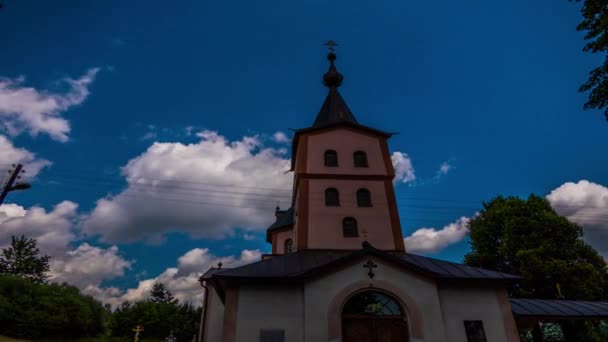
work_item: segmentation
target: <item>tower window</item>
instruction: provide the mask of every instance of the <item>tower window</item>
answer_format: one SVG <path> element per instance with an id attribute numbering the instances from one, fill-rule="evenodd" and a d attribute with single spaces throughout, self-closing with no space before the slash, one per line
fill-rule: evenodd
<path id="1" fill-rule="evenodd" d="M 356 196 L 357 200 L 357 205 L 360 207 L 370 207 L 372 206 L 371 197 L 371 193 L 368 189 L 362 188 L 357 190 Z"/>
<path id="2" fill-rule="evenodd" d="M 364 151 L 357 151 L 353 153 L 354 162 L 354 166 L 357 167 L 368 167 L 367 155 L 366 154 Z"/>
<path id="3" fill-rule="evenodd" d="M 284 254 L 292 253 L 294 251 L 294 247 L 293 240 L 291 239 L 286 239 L 284 243 Z"/>
<path id="4" fill-rule="evenodd" d="M 355 218 L 351 217 L 347 217 L 345 218 L 344 218 L 342 223 L 343 225 L 343 236 L 346 237 L 358 237 L 358 231 L 357 222 Z"/>
<path id="5" fill-rule="evenodd" d="M 326 150 L 324 154 L 324 165 L 326 166 L 333 167 L 337 167 L 338 165 L 338 159 L 337 152 L 334 150 Z"/>
<path id="6" fill-rule="evenodd" d="M 334 188 L 329 188 L 325 190 L 325 205 L 328 206 L 338 206 L 340 205 L 339 194 L 338 190 Z"/>

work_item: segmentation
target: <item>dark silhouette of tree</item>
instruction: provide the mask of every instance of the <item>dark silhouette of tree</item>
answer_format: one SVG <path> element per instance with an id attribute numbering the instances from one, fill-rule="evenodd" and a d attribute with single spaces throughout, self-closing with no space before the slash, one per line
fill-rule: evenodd
<path id="1" fill-rule="evenodd" d="M 469 222 L 469 233 L 472 250 L 464 259 L 465 264 L 519 275 L 524 278 L 517 287 L 513 289 L 513 296 L 522 297 L 548 299 L 595 300 L 608 300 L 608 268 L 606 262 L 594 249 L 582 241 L 583 232 L 581 227 L 556 213 L 549 202 L 544 198 L 532 194 L 526 199 L 499 196 L 484 204 L 479 215 Z M 567 341 L 594 341 L 592 337 L 597 327 L 583 322 L 563 321 L 560 325 Z"/>
<path id="2" fill-rule="evenodd" d="M 169 290 L 161 283 L 154 283 L 152 288 L 150 292 L 150 296 L 149 300 L 155 303 L 168 304 L 177 304 L 177 301 Z"/>
<path id="3" fill-rule="evenodd" d="M 112 315 L 112 321 L 110 329 L 112 336 L 127 339 L 132 338 L 133 335 L 132 328 L 137 325 L 142 325 L 145 329 L 143 333 L 143 338 L 154 338 L 157 340 L 162 340 L 172 332 L 178 341 L 190 341 L 194 335 L 198 334 L 199 323 L 202 312 L 200 307 L 196 308 L 188 303 L 160 303 L 148 300 L 132 303 L 125 302 L 116 309 Z"/>
<path id="4" fill-rule="evenodd" d="M 66 284 L 57 284 L 35 283 L 20 276 L 10 275 L 0 275 L 0 336 L 8 336 L 20 338 L 35 339 L 42 338 L 60 341 L 72 341 L 87 337 L 94 337 L 104 333 L 110 315 L 101 304 L 91 297 L 82 295 L 77 288 Z"/>
<path id="5" fill-rule="evenodd" d="M 2 255 L 0 255 L 0 274 L 15 275 L 23 277 L 37 283 L 44 283 L 48 277 L 50 256 L 39 256 L 40 252 L 37 246 L 36 240 L 22 236 L 18 238 L 11 236 L 11 243 L 9 247 L 2 250 Z"/>
<path id="6" fill-rule="evenodd" d="M 583 16 L 583 21 L 577 26 L 577 30 L 582 31 L 586 31 L 585 39 L 587 42 L 583 50 L 588 52 L 605 54 L 604 62 L 599 66 L 590 72 L 588 80 L 580 87 L 579 91 L 584 92 L 589 92 L 588 100 L 583 107 L 586 109 L 604 109 L 604 115 L 608 121 L 608 1 L 604 0 L 585 0 L 581 11 Z"/>

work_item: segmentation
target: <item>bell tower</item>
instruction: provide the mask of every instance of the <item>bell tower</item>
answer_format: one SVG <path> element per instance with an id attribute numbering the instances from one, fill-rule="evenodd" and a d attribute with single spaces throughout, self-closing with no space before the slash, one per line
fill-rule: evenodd
<path id="1" fill-rule="evenodd" d="M 292 146 L 292 169 L 294 176 L 292 207 L 287 211 L 276 210 L 277 220 L 268 230 L 267 240 L 273 244 L 273 253 L 280 254 L 306 249 L 360 249 L 364 240 L 381 250 L 405 250 L 393 185 L 394 171 L 389 153 L 387 141 L 392 134 L 359 124 L 338 90 L 344 78 L 335 65 L 336 55 L 333 50 L 333 43 L 327 56 L 330 65 L 323 77 L 323 83 L 328 89 L 328 93 L 312 126 L 295 131 Z"/>

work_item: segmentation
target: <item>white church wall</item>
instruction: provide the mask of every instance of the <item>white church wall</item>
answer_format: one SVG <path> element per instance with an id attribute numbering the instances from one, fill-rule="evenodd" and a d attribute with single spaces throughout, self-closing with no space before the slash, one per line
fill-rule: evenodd
<path id="1" fill-rule="evenodd" d="M 299 286 L 289 287 L 285 286 L 279 287 L 253 285 L 239 287 L 238 304 L 236 341 L 260 341 L 260 330 L 283 330 L 285 334 L 285 342 L 303 342 L 303 333 L 302 290 Z"/>
<path id="2" fill-rule="evenodd" d="M 205 327 L 204 339 L 203 342 L 221 342 L 222 332 L 224 313 L 224 306 L 220 298 L 215 290 L 211 289 L 209 292 L 207 317 L 207 324 Z"/>
<path id="3" fill-rule="evenodd" d="M 446 330 L 447 336 L 450 336 L 450 341 L 459 342 L 467 342 L 467 338 L 464 325 L 464 320 L 479 320 L 483 321 L 484 330 L 488 341 L 505 342 L 520 341 L 514 336 L 508 337 L 505 327 L 505 318 L 502 313 L 496 289 L 488 288 L 441 287 L 439 291 L 443 313 L 443 319 Z"/>
<path id="4" fill-rule="evenodd" d="M 305 341 L 309 342 L 328 341 L 340 341 L 341 333 L 341 307 L 343 302 L 340 298 L 335 312 L 330 313 L 331 302 L 344 295 L 344 290 L 351 291 L 360 286 L 364 288 L 385 290 L 396 295 L 395 291 L 407 295 L 409 301 L 413 304 L 406 308 L 410 321 L 415 311 L 419 316 L 418 325 L 419 336 L 413 336 L 414 322 L 409 322 L 410 341 L 415 342 L 427 341 L 432 342 L 446 341 L 439 297 L 437 288 L 434 282 L 409 272 L 397 268 L 378 259 L 371 258 L 379 266 L 374 269 L 375 277 L 371 280 L 367 274 L 367 269 L 362 266 L 369 259 L 365 258 L 346 268 L 308 283 L 305 288 Z M 398 299 L 407 302 L 403 297 Z M 333 328 L 329 326 L 333 324 Z"/>

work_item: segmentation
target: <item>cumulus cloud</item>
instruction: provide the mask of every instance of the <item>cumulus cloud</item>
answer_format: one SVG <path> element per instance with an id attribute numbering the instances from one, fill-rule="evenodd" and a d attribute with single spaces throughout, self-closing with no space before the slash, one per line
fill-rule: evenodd
<path id="1" fill-rule="evenodd" d="M 104 280 L 118 277 L 124 275 L 126 269 L 131 268 L 132 262 L 124 259 L 119 253 L 118 246 L 113 246 L 106 249 L 89 245 L 88 243 L 83 243 L 74 250 L 68 251 L 64 254 L 51 259 L 50 267 L 51 269 L 51 281 L 58 282 L 66 282 L 85 290 L 88 286 L 99 286 Z"/>
<path id="2" fill-rule="evenodd" d="M 466 217 L 462 217 L 455 222 L 449 224 L 440 229 L 423 227 L 417 230 L 409 236 L 404 239 L 406 250 L 411 253 L 429 253 L 436 252 L 452 244 L 459 242 L 466 236 L 470 219 Z"/>
<path id="3" fill-rule="evenodd" d="M 84 232 L 90 235 L 100 235 L 104 242 L 124 242 L 146 239 L 150 241 L 161 241 L 164 233 L 175 231 L 185 232 L 195 237 L 220 238 L 234 233 L 233 228 L 263 229 L 274 220 L 273 210 L 277 200 L 289 201 L 292 175 L 283 173 L 290 168 L 289 160 L 282 157 L 281 151 L 273 148 L 265 148 L 258 136 L 246 137 L 236 141 L 230 141 L 213 131 L 204 131 L 197 134 L 201 141 L 192 144 L 172 143 L 155 143 L 142 154 L 128 162 L 122 170 L 128 184 L 127 188 L 121 193 L 98 200 L 94 209 L 83 222 Z"/>
<path id="4" fill-rule="evenodd" d="M 67 141 L 70 130 L 70 124 L 61 114 L 69 109 L 84 102 L 90 93 L 89 86 L 94 80 L 100 68 L 93 68 L 77 79 L 66 78 L 62 81 L 70 87 L 66 93 L 55 93 L 30 87 L 24 85 L 25 78 L 21 77 L 13 79 L 7 78 L 0 78 L 0 120 L 2 129 L 12 136 L 27 132 L 31 135 L 48 134 L 52 139 L 63 142 Z"/>
<path id="5" fill-rule="evenodd" d="M 220 257 L 216 256 L 210 253 L 208 249 L 194 248 L 178 258 L 176 267 L 168 268 L 158 276 L 140 281 L 137 287 L 122 291 L 116 288 L 104 288 L 93 286 L 88 287 L 84 292 L 94 296 L 105 303 L 116 306 L 125 301 L 133 302 L 144 299 L 148 296 L 153 284 L 157 282 L 163 283 L 174 295 L 178 300 L 189 302 L 195 305 L 202 305 L 204 291 L 197 279 L 211 267 L 217 267 L 218 262 L 222 262 L 222 267 L 229 268 L 261 260 L 261 252 L 258 250 L 243 250 L 238 258 L 234 256 Z"/>
<path id="6" fill-rule="evenodd" d="M 413 182 L 416 178 L 412 162 L 409 156 L 405 153 L 395 151 L 391 156 L 392 163 L 395 170 L 395 177 L 393 181 L 396 183 L 408 183 Z"/>
<path id="7" fill-rule="evenodd" d="M 18 163 L 23 164 L 26 171 L 22 176 L 25 179 L 34 177 L 45 167 L 51 165 L 50 161 L 43 159 L 37 158 L 35 154 L 25 149 L 16 147 L 12 143 L 7 137 L 0 135 L 0 171 L 6 172 L 6 170 L 10 165 Z"/>
<path id="8" fill-rule="evenodd" d="M 273 141 L 277 142 L 278 143 L 288 143 L 291 141 L 287 136 L 286 134 L 280 131 L 278 131 L 274 133 L 272 137 Z"/>
<path id="9" fill-rule="evenodd" d="M 0 246 L 5 247 L 10 244 L 10 240 L 11 236 L 19 236 L 24 235 L 30 238 L 35 238 L 42 252 L 51 255 L 58 255 L 65 251 L 68 245 L 75 237 L 73 230 L 74 223 L 77 218 L 77 204 L 69 201 L 63 201 L 55 206 L 52 210 L 47 212 L 45 209 L 38 206 L 34 206 L 26 210 L 24 207 L 14 204 L 4 204 L 0 206 Z"/>
<path id="10" fill-rule="evenodd" d="M 582 226 L 584 231 L 584 240 L 601 253 L 604 257 L 608 257 L 608 187 L 585 180 L 581 180 L 578 183 L 570 182 L 565 183 L 552 191 L 547 198 L 556 211 L 561 215 L 565 216 L 570 220 Z"/>
<path id="11" fill-rule="evenodd" d="M 24 236 L 36 239 L 42 255 L 51 255 L 50 268 L 51 281 L 58 282 L 67 282 L 84 290 L 90 287 L 97 287 L 105 280 L 114 278 L 123 275 L 125 270 L 129 268 L 132 262 L 122 258 L 116 246 L 105 248 L 97 247 L 84 243 L 72 250 L 70 244 L 78 239 L 74 226 L 78 220 L 77 205 L 69 201 L 63 201 L 55 206 L 51 211 L 47 211 L 43 208 L 36 206 L 27 209 L 15 204 L 4 204 L 0 206 L 0 248 L 6 248 L 10 243 L 11 236 Z"/>

